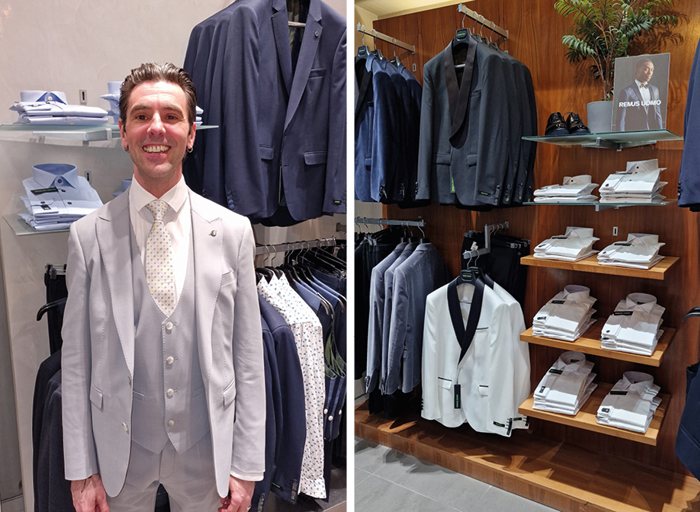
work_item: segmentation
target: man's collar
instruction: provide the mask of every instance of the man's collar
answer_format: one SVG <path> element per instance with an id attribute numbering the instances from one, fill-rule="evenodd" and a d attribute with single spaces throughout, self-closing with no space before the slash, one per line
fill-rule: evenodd
<path id="1" fill-rule="evenodd" d="M 76 166 L 69 164 L 58 164 L 50 163 L 48 164 L 40 164 L 33 167 L 33 177 L 35 181 L 45 188 L 67 185 L 77 189 L 79 182 Z"/>
<path id="2" fill-rule="evenodd" d="M 129 191 L 129 198 L 136 210 L 140 212 L 148 204 L 154 200 L 159 199 L 165 201 L 174 211 L 179 212 L 187 200 L 188 194 L 188 190 L 182 175 L 177 184 L 170 189 L 158 199 L 143 187 L 134 176 Z"/>
<path id="3" fill-rule="evenodd" d="M 635 82 L 638 87 L 641 91 L 642 88 L 648 89 L 648 82 L 641 82 L 635 79 Z"/>

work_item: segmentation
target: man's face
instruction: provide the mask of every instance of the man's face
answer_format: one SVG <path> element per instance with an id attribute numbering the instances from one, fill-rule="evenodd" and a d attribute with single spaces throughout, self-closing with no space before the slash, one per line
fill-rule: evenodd
<path id="1" fill-rule="evenodd" d="M 652 78 L 654 71 L 654 64 L 650 61 L 645 61 L 636 68 L 636 78 L 639 82 L 646 83 Z"/>
<path id="2" fill-rule="evenodd" d="M 179 180 L 182 173 L 182 162 L 187 148 L 192 146 L 195 136 L 195 126 L 190 127 L 187 117 L 187 97 L 179 85 L 167 82 L 145 82 L 132 89 L 126 114 L 126 124 L 119 120 L 123 148 L 127 148 L 135 167 L 135 174 L 141 185 L 153 184 L 174 186 Z"/>

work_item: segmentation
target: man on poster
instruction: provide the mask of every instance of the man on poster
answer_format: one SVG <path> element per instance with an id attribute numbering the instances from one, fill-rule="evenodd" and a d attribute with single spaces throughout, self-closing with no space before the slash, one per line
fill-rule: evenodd
<path id="1" fill-rule="evenodd" d="M 644 56 L 635 63 L 635 79 L 633 83 L 623 89 L 616 98 L 618 116 L 617 125 L 618 131 L 660 130 L 665 128 L 661 113 L 661 101 L 658 88 L 649 82 L 654 74 L 654 64 L 650 58 Z"/>

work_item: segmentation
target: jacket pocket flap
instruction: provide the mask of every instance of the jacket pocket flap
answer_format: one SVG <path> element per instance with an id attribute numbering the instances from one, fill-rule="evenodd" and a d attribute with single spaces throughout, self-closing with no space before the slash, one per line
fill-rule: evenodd
<path id="1" fill-rule="evenodd" d="M 272 160 L 274 156 L 274 150 L 272 147 L 264 146 L 259 146 L 259 155 L 260 159 L 265 160 Z"/>
<path id="2" fill-rule="evenodd" d="M 235 278 L 234 272 L 235 271 L 231 270 L 222 275 L 221 284 L 221 286 L 224 286 L 234 281 L 234 276 Z"/>
<path id="3" fill-rule="evenodd" d="M 316 152 L 304 152 L 304 160 L 307 165 L 316 165 L 325 164 L 327 157 L 327 151 L 318 151 Z"/>
<path id="4" fill-rule="evenodd" d="M 471 154 L 467 155 L 467 166 L 476 165 L 477 161 L 477 154 Z"/>
<path id="5" fill-rule="evenodd" d="M 451 154 L 449 153 L 437 153 L 433 155 L 434 163 L 439 164 L 451 165 Z"/>
<path id="6" fill-rule="evenodd" d="M 314 69 L 311 69 L 309 73 L 309 78 L 311 78 L 321 76 L 325 76 L 326 72 L 326 69 L 322 68 L 318 68 Z"/>
<path id="7" fill-rule="evenodd" d="M 452 380 L 439 377 L 438 378 L 438 383 L 441 388 L 447 389 L 451 389 L 452 387 Z"/>
<path id="8" fill-rule="evenodd" d="M 91 385 L 90 394 L 89 398 L 94 406 L 101 410 L 103 402 L 103 393 L 99 390 L 93 385 Z"/>
<path id="9" fill-rule="evenodd" d="M 479 392 L 481 396 L 488 396 L 489 394 L 489 386 L 487 385 L 479 385 Z"/>
<path id="10" fill-rule="evenodd" d="M 236 392 L 235 379 L 223 390 L 223 403 L 224 407 L 228 407 L 235 400 Z"/>

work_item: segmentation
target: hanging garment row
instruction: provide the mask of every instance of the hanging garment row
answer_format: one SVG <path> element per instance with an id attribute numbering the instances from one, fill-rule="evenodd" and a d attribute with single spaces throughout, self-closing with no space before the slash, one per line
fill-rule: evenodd
<path id="1" fill-rule="evenodd" d="M 220 128 L 197 133 L 193 154 L 184 162 L 184 176 L 193 190 L 216 202 L 265 225 L 285 226 L 324 215 L 346 212 L 346 69 L 346 20 L 320 0 L 252 0 L 232 4 L 194 27 L 190 36 L 184 66 L 196 85 L 200 105 L 204 109 L 203 122 Z"/>
<path id="2" fill-rule="evenodd" d="M 522 136 L 537 134 L 537 115 L 532 77 L 526 66 L 469 30 L 462 28 L 444 50 L 424 65 L 416 199 L 482 211 L 502 206 L 517 205 L 531 200 L 536 144 L 522 140 Z"/>
<path id="3" fill-rule="evenodd" d="M 280 269 L 260 269 L 265 276 L 258 283 L 264 350 L 266 397 L 266 467 L 264 479 L 256 484 L 252 508 L 262 512 L 271 492 L 295 504 L 300 494 L 327 500 L 332 464 L 344 465 L 346 443 L 343 410 L 345 406 L 346 374 L 346 331 L 347 317 L 345 248 L 336 246 L 288 252 Z M 38 319 L 47 314 L 52 355 L 40 367 L 35 385 L 33 421 L 35 503 L 45 504 L 44 511 L 61 512 L 73 509 L 69 482 L 64 479 L 60 371 L 62 312 L 67 294 L 65 283 L 65 265 L 48 265 L 46 270 L 47 304 L 40 309 Z M 169 511 L 167 494 L 161 485 L 157 495 L 156 512 Z"/>

